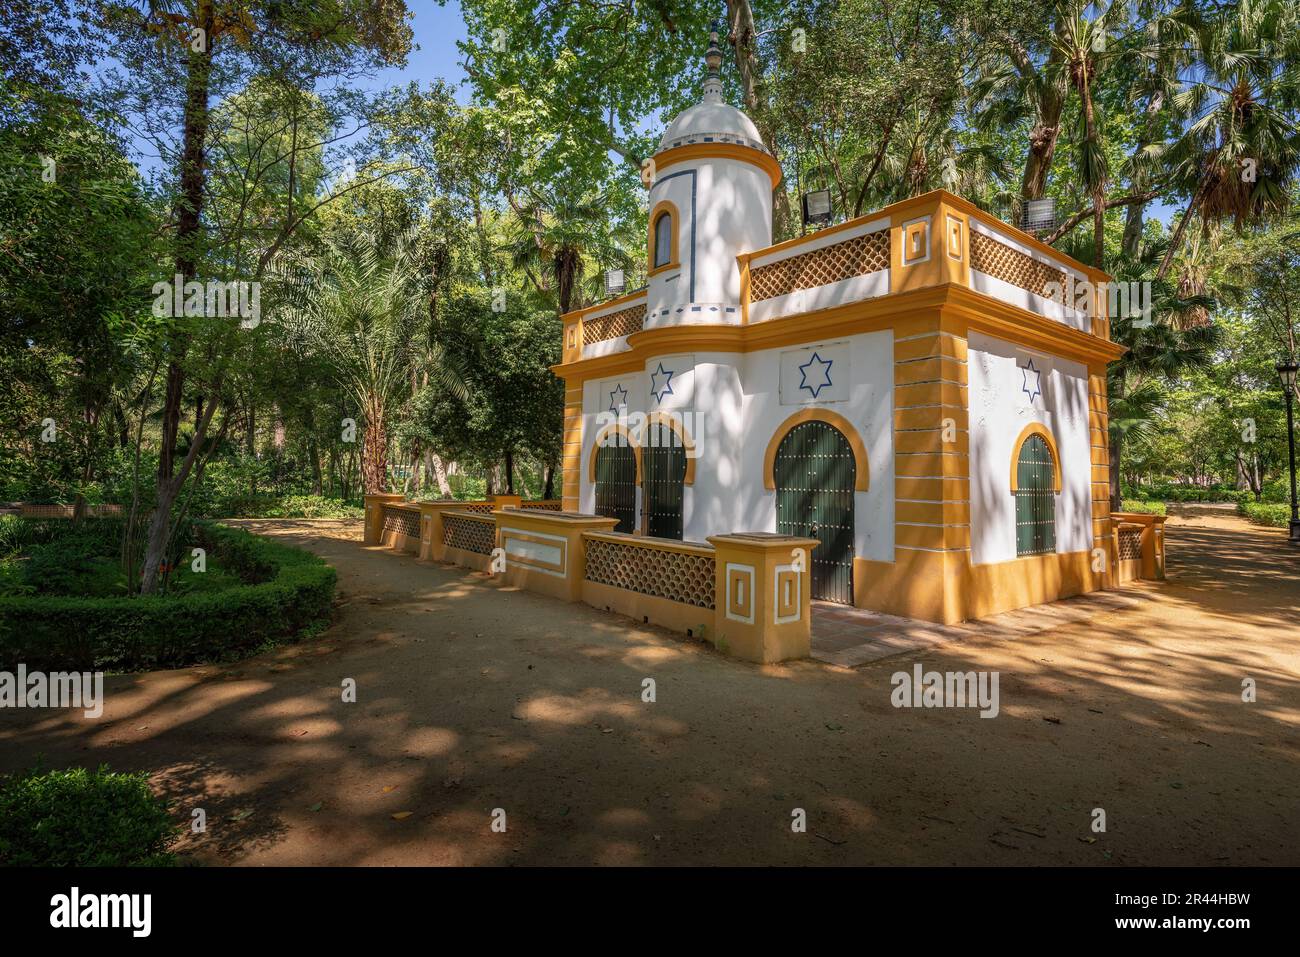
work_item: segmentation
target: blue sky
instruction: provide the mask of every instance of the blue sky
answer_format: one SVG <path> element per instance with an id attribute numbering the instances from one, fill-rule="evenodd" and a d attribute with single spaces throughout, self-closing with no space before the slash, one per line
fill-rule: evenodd
<path id="1" fill-rule="evenodd" d="M 373 89 L 414 81 L 426 84 L 439 77 L 458 85 L 467 77 L 460 65 L 460 53 L 456 46 L 457 41 L 466 40 L 467 33 L 460 5 L 456 0 L 449 0 L 445 6 L 430 0 L 408 0 L 408 5 L 414 15 L 411 25 L 414 35 L 414 43 L 419 49 L 413 49 L 404 68 L 391 68 L 380 72 L 369 85 Z M 463 103 L 468 99 L 468 91 L 462 88 L 458 93 L 458 100 Z"/>

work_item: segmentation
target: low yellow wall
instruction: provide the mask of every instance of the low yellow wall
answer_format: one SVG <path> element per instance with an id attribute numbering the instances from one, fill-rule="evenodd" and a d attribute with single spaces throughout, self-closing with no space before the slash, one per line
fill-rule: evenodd
<path id="1" fill-rule="evenodd" d="M 601 583 L 583 580 L 582 585 L 582 601 L 588 605 L 699 638 L 711 638 L 714 630 L 715 610 L 685 604 Z"/>
<path id="2" fill-rule="evenodd" d="M 1004 563 L 972 565 L 966 551 L 930 552 L 899 549 L 894 563 L 856 559 L 854 565 L 854 605 L 886 613 L 948 624 L 1053 601 L 1103 588 L 1105 573 L 1093 571 L 1091 553 L 1085 551 L 1023 557 Z"/>

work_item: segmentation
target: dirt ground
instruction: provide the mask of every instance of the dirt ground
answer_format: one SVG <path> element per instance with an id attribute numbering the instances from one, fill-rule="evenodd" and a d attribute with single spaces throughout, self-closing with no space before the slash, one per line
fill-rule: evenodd
<path id="1" fill-rule="evenodd" d="M 54 712 L 0 711 L 0 770 L 15 770 L 43 755 L 47 766 L 108 763 L 118 770 L 149 770 L 187 824 L 195 807 L 207 811 L 208 833 L 184 839 L 180 850 L 197 863 L 250 865 L 585 864 L 1300 864 L 1300 557 L 1276 531 L 1258 529 L 1222 510 L 1196 509 L 1168 523 L 1169 579 L 1138 606 L 1018 640 L 979 638 L 844 670 L 813 662 L 762 668 L 724 658 L 700 644 L 591 609 L 502 588 L 463 571 L 360 547 L 358 523 L 277 521 L 246 524 L 322 554 L 340 570 L 338 621 L 323 637 L 236 664 L 107 678 L 107 708 L 98 722 Z M 920 661 L 928 671 L 999 671 L 1001 714 L 982 720 L 975 709 L 894 709 L 890 676 Z M 356 679 L 358 702 L 342 703 L 341 682 Z M 1256 681 L 1258 701 L 1241 701 L 1242 679 Z M 792 811 L 807 814 L 807 833 L 792 833 Z M 1093 808 L 1105 809 L 1106 832 L 1092 832 Z M 642 681 L 656 682 L 656 702 L 642 702 Z M 505 834 L 489 826 L 498 807 L 507 815 Z"/>

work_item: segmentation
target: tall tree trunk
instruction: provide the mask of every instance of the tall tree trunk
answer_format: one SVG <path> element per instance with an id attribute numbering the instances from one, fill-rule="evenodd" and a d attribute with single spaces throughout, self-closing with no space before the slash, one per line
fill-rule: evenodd
<path id="1" fill-rule="evenodd" d="M 544 488 L 542 496 L 543 500 L 552 500 L 554 497 L 554 483 L 555 471 L 553 465 L 547 464 L 545 468 Z"/>
<path id="2" fill-rule="evenodd" d="M 206 185 L 205 167 L 214 19 L 213 0 L 197 0 L 194 26 L 203 30 L 206 41 L 201 51 L 190 50 L 187 56 L 186 92 L 183 119 L 180 188 L 176 212 L 176 246 L 175 267 L 183 282 L 196 277 L 201 253 L 202 217 Z M 156 502 L 150 518 L 141 584 L 141 594 L 155 594 L 159 583 L 159 567 L 163 559 L 169 533 L 171 509 L 180 487 L 174 480 L 174 458 L 180 421 L 185 375 L 181 362 L 186 346 L 180 339 L 169 344 L 173 356 L 167 370 L 156 483 Z M 209 402 L 201 425 L 194 437 L 190 459 L 204 439 L 204 432 L 217 402 Z M 180 474 L 182 483 L 186 474 L 184 470 Z"/>
<path id="3" fill-rule="evenodd" d="M 1164 93 L 1158 90 L 1150 98 L 1145 109 L 1143 132 L 1136 146 L 1131 160 L 1134 164 L 1135 173 L 1132 179 L 1132 193 L 1137 194 L 1144 192 L 1148 187 L 1150 177 L 1142 164 L 1140 157 L 1154 141 L 1156 119 L 1163 107 Z M 1122 243 L 1123 252 L 1126 257 L 1137 258 L 1144 225 L 1145 202 L 1137 202 L 1128 205 Z"/>
<path id="4" fill-rule="evenodd" d="M 1035 122 L 1029 134 L 1028 150 L 1022 180 L 1021 197 L 1023 201 L 1040 199 L 1044 196 L 1061 127 L 1061 118 L 1065 104 L 1064 92 L 1050 77 L 1062 59 L 1062 55 L 1054 43 L 1048 61 L 1040 71 L 1021 50 L 1015 58 L 1017 69 L 1024 81 L 1034 83 L 1035 109 Z M 1059 33 L 1063 22 L 1059 18 L 1053 29 Z"/>
<path id="5" fill-rule="evenodd" d="M 252 467 L 254 461 L 256 457 L 256 401 L 254 391 L 250 388 L 248 398 L 246 424 L 245 450 L 250 463 L 249 482 L 248 493 L 250 497 L 255 497 L 257 493 L 257 480 L 256 469 Z"/>
<path id="6" fill-rule="evenodd" d="M 1094 224 L 1094 266 L 1098 269 L 1102 269 L 1104 264 L 1104 242 L 1106 177 L 1104 167 L 1092 189 Z M 1097 154 L 1104 160 L 1104 155 L 1098 142 L 1094 105 L 1090 87 L 1090 76 L 1085 75 L 1080 92 L 1084 108 L 1085 126 L 1087 140 L 1095 145 Z"/>
<path id="7" fill-rule="evenodd" d="M 513 452 L 512 448 L 505 449 L 505 468 L 506 494 L 511 495 L 515 494 L 514 472 L 515 474 Z"/>
<path id="8" fill-rule="evenodd" d="M 366 404 L 366 424 L 363 442 L 362 468 L 365 493 L 370 494 L 377 494 L 385 492 L 387 488 L 387 443 L 385 413 L 381 402 L 378 397 L 370 396 Z"/>
<path id="9" fill-rule="evenodd" d="M 451 491 L 444 462 L 438 454 L 430 452 L 432 471 L 438 490 L 439 496 L 443 498 L 451 497 Z"/>
<path id="10" fill-rule="evenodd" d="M 727 18 L 746 111 L 754 122 L 764 143 L 778 161 L 776 140 L 767 117 L 767 104 L 760 88 L 762 71 L 756 61 L 755 49 L 757 34 L 754 14 L 750 0 L 727 0 Z M 773 189 L 773 240 L 780 239 L 794 219 L 787 191 L 783 182 Z"/>

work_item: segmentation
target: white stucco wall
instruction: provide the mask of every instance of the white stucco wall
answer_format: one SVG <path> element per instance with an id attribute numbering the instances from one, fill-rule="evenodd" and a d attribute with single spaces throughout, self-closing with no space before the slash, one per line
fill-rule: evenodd
<path id="1" fill-rule="evenodd" d="M 1016 560 L 1015 500 L 1010 490 L 1010 473 L 1014 442 L 1028 423 L 1039 422 L 1051 432 L 1061 456 L 1062 491 L 1056 498 L 1056 549 L 1058 553 L 1085 551 L 1091 549 L 1091 458 L 1089 437 L 1087 368 L 1081 364 L 1019 347 L 974 331 L 968 338 L 969 410 L 971 453 L 971 520 L 972 560 L 976 565 Z M 1022 368 L 1031 358 L 1040 375 L 1042 394 L 1031 401 L 1025 389 Z"/>
<path id="2" fill-rule="evenodd" d="M 745 417 L 748 439 L 741 450 L 741 472 L 751 477 L 737 497 L 739 530 L 776 531 L 775 492 L 763 487 L 763 461 L 769 439 L 788 417 L 803 407 L 826 408 L 846 417 L 858 431 L 866 448 L 870 471 L 868 492 L 855 492 L 855 558 L 889 561 L 894 559 L 893 364 L 893 332 L 888 330 L 845 337 L 832 342 L 843 343 L 851 363 L 851 376 L 843 398 L 836 400 L 830 392 L 795 403 L 787 391 L 787 404 L 782 404 L 780 381 L 781 358 L 791 347 L 749 353 L 745 358 Z M 833 343 L 807 343 L 810 351 Z"/>
<path id="3" fill-rule="evenodd" d="M 579 508 L 593 513 L 596 495 L 588 474 L 589 458 L 599 427 L 598 414 L 610 406 L 609 392 L 615 380 L 627 391 L 629 417 L 661 410 L 679 413 L 693 438 L 697 454 L 695 483 L 685 487 L 683 519 L 684 539 L 698 541 L 729 531 L 776 531 L 776 493 L 763 487 L 764 457 L 769 440 L 787 418 L 805 406 L 830 409 L 851 421 L 866 445 L 870 471 L 869 491 L 855 493 L 855 557 L 892 562 L 894 546 L 893 379 L 893 342 L 890 330 L 807 344 L 807 351 L 838 355 L 850 365 L 851 374 L 835 392 L 823 392 L 818 399 L 796 402 L 788 392 L 782 402 L 781 369 L 783 355 L 805 347 L 786 347 L 746 354 L 702 353 L 650 357 L 643 372 L 587 383 L 584 387 L 584 419 Z M 671 394 L 651 395 L 652 375 L 661 365 L 674 371 Z"/>

